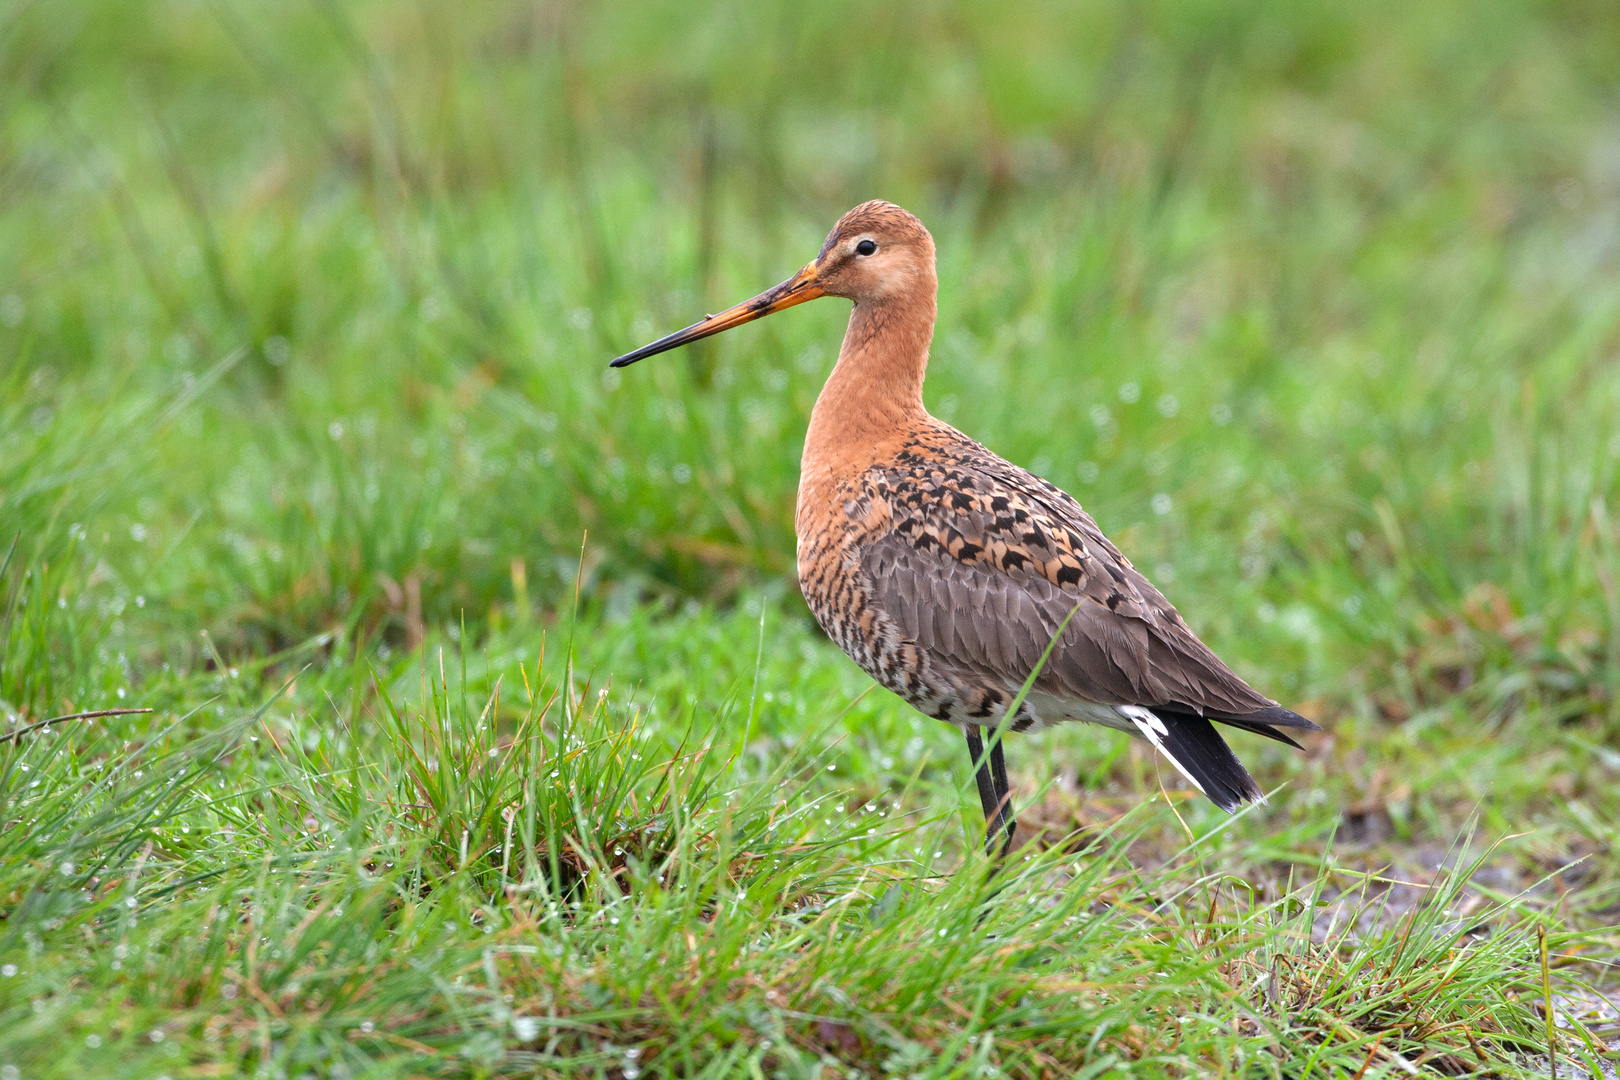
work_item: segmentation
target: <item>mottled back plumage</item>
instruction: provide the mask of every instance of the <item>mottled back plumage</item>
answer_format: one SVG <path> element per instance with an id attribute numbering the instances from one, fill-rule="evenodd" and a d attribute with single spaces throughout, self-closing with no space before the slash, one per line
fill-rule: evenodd
<path id="1" fill-rule="evenodd" d="M 1193 634 L 1174 607 L 1121 554 L 1069 494 L 1002 459 L 953 429 L 937 421 L 910 435 L 893 458 L 853 479 L 841 510 L 852 527 L 837 533 L 842 550 L 835 555 L 812 541 L 801 567 L 801 583 L 819 620 L 831 627 L 856 612 L 825 603 L 823 580 L 851 575 L 868 602 L 891 624 L 888 632 L 922 647 L 925 663 L 940 672 L 933 700 L 913 699 L 917 706 L 940 720 L 995 724 L 1058 630 L 1065 627 L 1034 688 L 1055 700 L 1146 705 L 1226 718 L 1244 717 L 1276 706 L 1240 680 Z M 1043 713 L 1027 701 L 1012 724 L 1015 730 L 1078 717 Z"/>

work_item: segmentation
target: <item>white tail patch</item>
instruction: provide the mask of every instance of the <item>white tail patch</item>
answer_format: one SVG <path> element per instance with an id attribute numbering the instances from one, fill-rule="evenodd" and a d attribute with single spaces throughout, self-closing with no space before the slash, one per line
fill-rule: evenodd
<path id="1" fill-rule="evenodd" d="M 1208 794 L 1203 785 L 1169 752 L 1165 748 L 1163 740 L 1169 733 L 1164 721 L 1149 709 L 1132 705 L 1114 706 L 1118 713 L 1130 720 L 1145 739 L 1151 743 L 1173 766 L 1184 777 L 1201 793 Z"/>

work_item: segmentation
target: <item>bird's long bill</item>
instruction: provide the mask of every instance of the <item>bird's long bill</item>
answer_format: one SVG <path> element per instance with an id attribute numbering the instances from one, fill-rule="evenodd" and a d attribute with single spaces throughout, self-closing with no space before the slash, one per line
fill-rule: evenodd
<path id="1" fill-rule="evenodd" d="M 810 263 L 791 278 L 749 300 L 700 321 L 613 360 L 611 366 L 619 369 L 647 357 L 670 350 L 763 317 L 770 314 L 824 295 L 819 283 L 815 263 Z"/>

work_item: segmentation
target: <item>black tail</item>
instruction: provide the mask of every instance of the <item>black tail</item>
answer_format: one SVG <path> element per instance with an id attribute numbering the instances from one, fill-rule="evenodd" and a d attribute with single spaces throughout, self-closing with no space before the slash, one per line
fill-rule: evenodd
<path id="1" fill-rule="evenodd" d="M 1222 738 L 1209 719 L 1195 715 L 1135 707 L 1119 710 L 1130 718 L 1144 737 L 1169 758 L 1176 767 L 1222 809 L 1230 813 L 1247 801 L 1264 801 L 1263 792 Z"/>
<path id="2" fill-rule="evenodd" d="M 1175 704 L 1168 707 L 1155 707 L 1154 711 L 1162 716 L 1168 712 L 1196 717 L 1201 715 L 1213 720 L 1279 741 L 1298 749 L 1305 749 L 1299 743 L 1277 728 L 1291 728 L 1308 731 L 1321 731 L 1320 726 L 1297 713 L 1277 705 L 1243 714 L 1214 711 L 1203 711 Z"/>

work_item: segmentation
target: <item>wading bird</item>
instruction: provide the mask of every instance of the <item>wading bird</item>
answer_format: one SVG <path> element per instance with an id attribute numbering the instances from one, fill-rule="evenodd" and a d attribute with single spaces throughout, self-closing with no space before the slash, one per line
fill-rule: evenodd
<path id="1" fill-rule="evenodd" d="M 1007 851 L 1016 830 L 1000 735 L 1075 720 L 1104 724 L 1148 741 L 1194 786 L 1228 812 L 1263 793 L 1212 725 L 1214 721 L 1299 746 L 1278 728 L 1318 730 L 1315 724 L 1252 689 L 1199 640 L 1173 606 L 1109 541 L 1075 499 L 1048 482 L 1004 460 L 924 410 L 922 387 L 936 316 L 935 246 L 917 217 L 885 201 L 857 205 L 837 222 L 814 261 L 773 289 L 611 361 L 618 368 L 824 295 L 855 303 L 838 359 L 813 408 L 803 452 L 796 519 L 798 581 L 820 627 L 868 674 L 927 715 L 958 726 L 966 735 L 986 820 L 986 852 Z M 1032 672 L 1037 672 L 1030 693 L 1007 715 Z M 992 734 L 987 756 L 980 729 Z"/>

